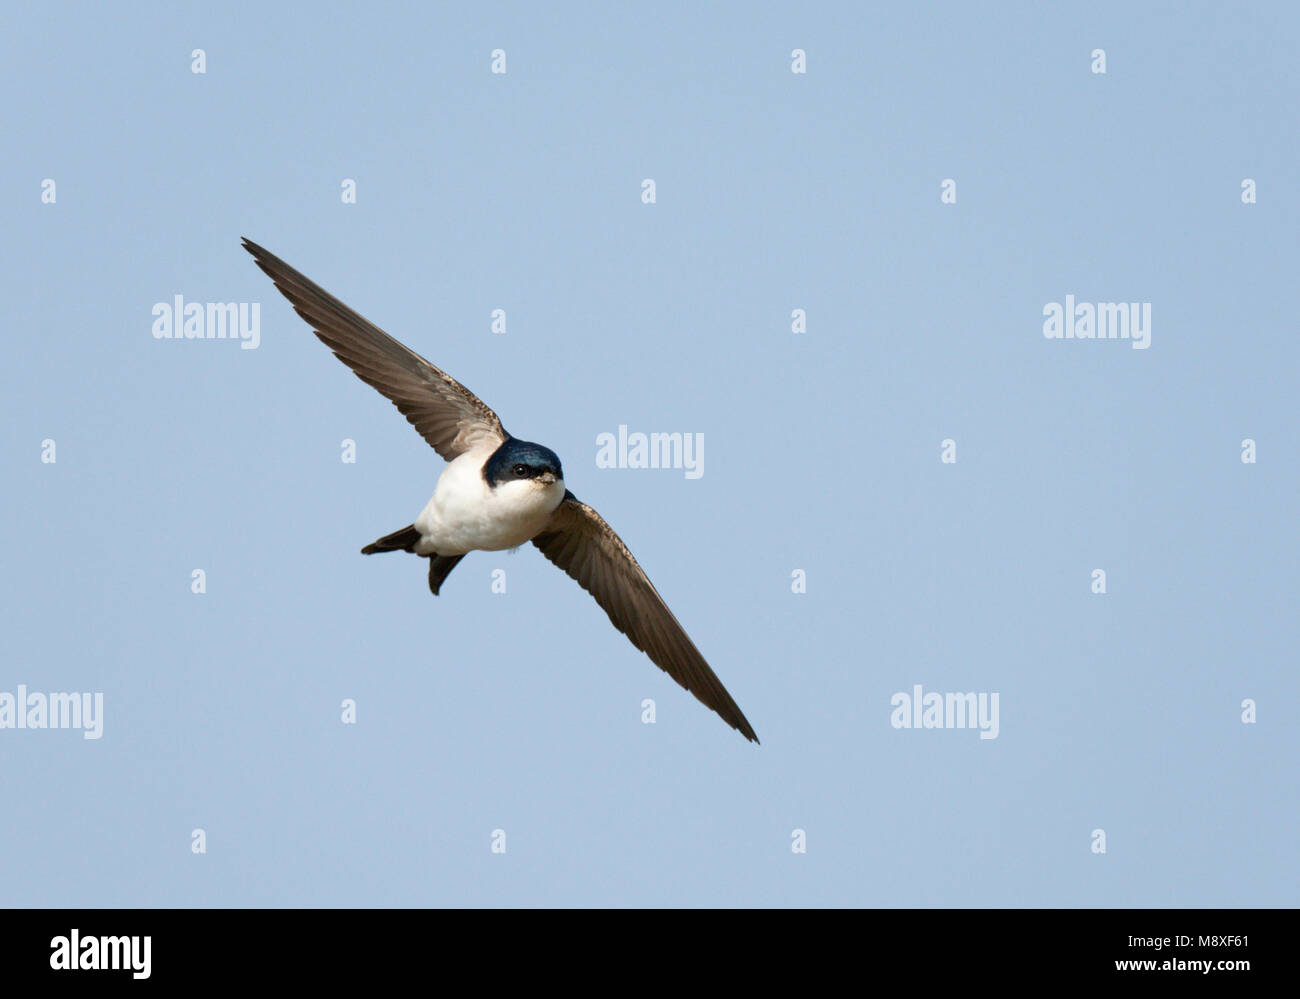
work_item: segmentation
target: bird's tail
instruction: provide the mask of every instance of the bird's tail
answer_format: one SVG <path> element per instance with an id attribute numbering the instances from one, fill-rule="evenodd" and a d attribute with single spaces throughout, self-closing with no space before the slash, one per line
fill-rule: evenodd
<path id="1" fill-rule="evenodd" d="M 446 556 L 434 554 L 430 558 L 428 581 L 430 590 L 435 596 L 439 595 L 441 586 L 449 574 L 464 557 L 464 555 Z"/>
<path id="2" fill-rule="evenodd" d="M 368 545 L 361 550 L 363 554 L 369 554 L 398 551 L 415 553 L 415 547 L 421 536 L 417 529 L 412 525 L 383 537 Z M 446 556 L 432 553 L 426 556 L 430 559 L 428 583 L 431 591 L 436 597 L 447 576 L 465 555 Z"/>
<path id="3" fill-rule="evenodd" d="M 364 554 L 370 554 L 397 551 L 414 552 L 416 543 L 420 540 L 420 534 L 413 525 L 412 525 L 385 536 L 366 546 L 360 551 Z"/>

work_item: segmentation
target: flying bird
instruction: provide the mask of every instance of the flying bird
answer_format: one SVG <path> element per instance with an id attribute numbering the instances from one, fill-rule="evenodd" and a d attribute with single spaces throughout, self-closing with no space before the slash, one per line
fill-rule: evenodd
<path id="1" fill-rule="evenodd" d="M 514 549 L 529 541 L 594 597 L 614 626 L 673 679 L 749 740 L 759 742 L 754 730 L 618 535 L 592 507 L 577 499 L 565 486 L 560 459 L 549 447 L 511 437 L 494 411 L 456 380 L 390 336 L 271 253 L 245 238 L 243 246 L 324 344 L 361 379 L 389 399 L 447 464 L 430 499 L 413 523 L 362 548 L 362 554 L 402 551 L 429 559 L 428 584 L 435 597 L 453 568 L 470 552 Z"/>

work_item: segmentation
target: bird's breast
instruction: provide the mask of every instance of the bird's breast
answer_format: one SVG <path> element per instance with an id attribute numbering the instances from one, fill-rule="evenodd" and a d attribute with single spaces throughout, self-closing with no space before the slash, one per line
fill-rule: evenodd
<path id="1" fill-rule="evenodd" d="M 565 494 L 564 482 L 558 480 L 548 485 L 534 480 L 509 481 L 492 488 L 482 475 L 482 465 L 488 455 L 467 453 L 456 458 L 442 473 L 431 499 L 414 523 L 422 538 L 416 549 L 419 554 L 459 555 L 474 550 L 496 551 L 518 547 L 532 539 L 545 525 Z"/>

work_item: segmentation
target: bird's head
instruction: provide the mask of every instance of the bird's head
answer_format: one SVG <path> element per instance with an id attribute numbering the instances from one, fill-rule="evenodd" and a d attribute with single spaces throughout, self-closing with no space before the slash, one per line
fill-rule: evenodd
<path id="1" fill-rule="evenodd" d="M 558 486 L 563 492 L 563 475 L 560 460 L 554 452 L 539 444 L 508 438 L 485 462 L 483 470 L 484 477 L 492 488 L 511 482 L 532 482 L 543 488 Z"/>

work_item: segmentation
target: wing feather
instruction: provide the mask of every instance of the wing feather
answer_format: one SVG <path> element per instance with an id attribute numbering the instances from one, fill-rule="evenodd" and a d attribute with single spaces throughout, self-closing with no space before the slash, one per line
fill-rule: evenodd
<path id="1" fill-rule="evenodd" d="M 666 673 L 745 737 L 758 743 L 754 730 L 618 535 L 593 508 L 567 493 L 545 529 L 533 539 L 533 544 L 550 560 L 588 591 L 606 612 L 612 624 Z"/>
<path id="2" fill-rule="evenodd" d="M 500 444 L 508 436 L 495 412 L 456 380 L 381 330 L 276 256 L 245 238 L 242 244 L 323 343 L 361 379 L 389 399 L 441 457 L 449 461 L 479 443 Z"/>

